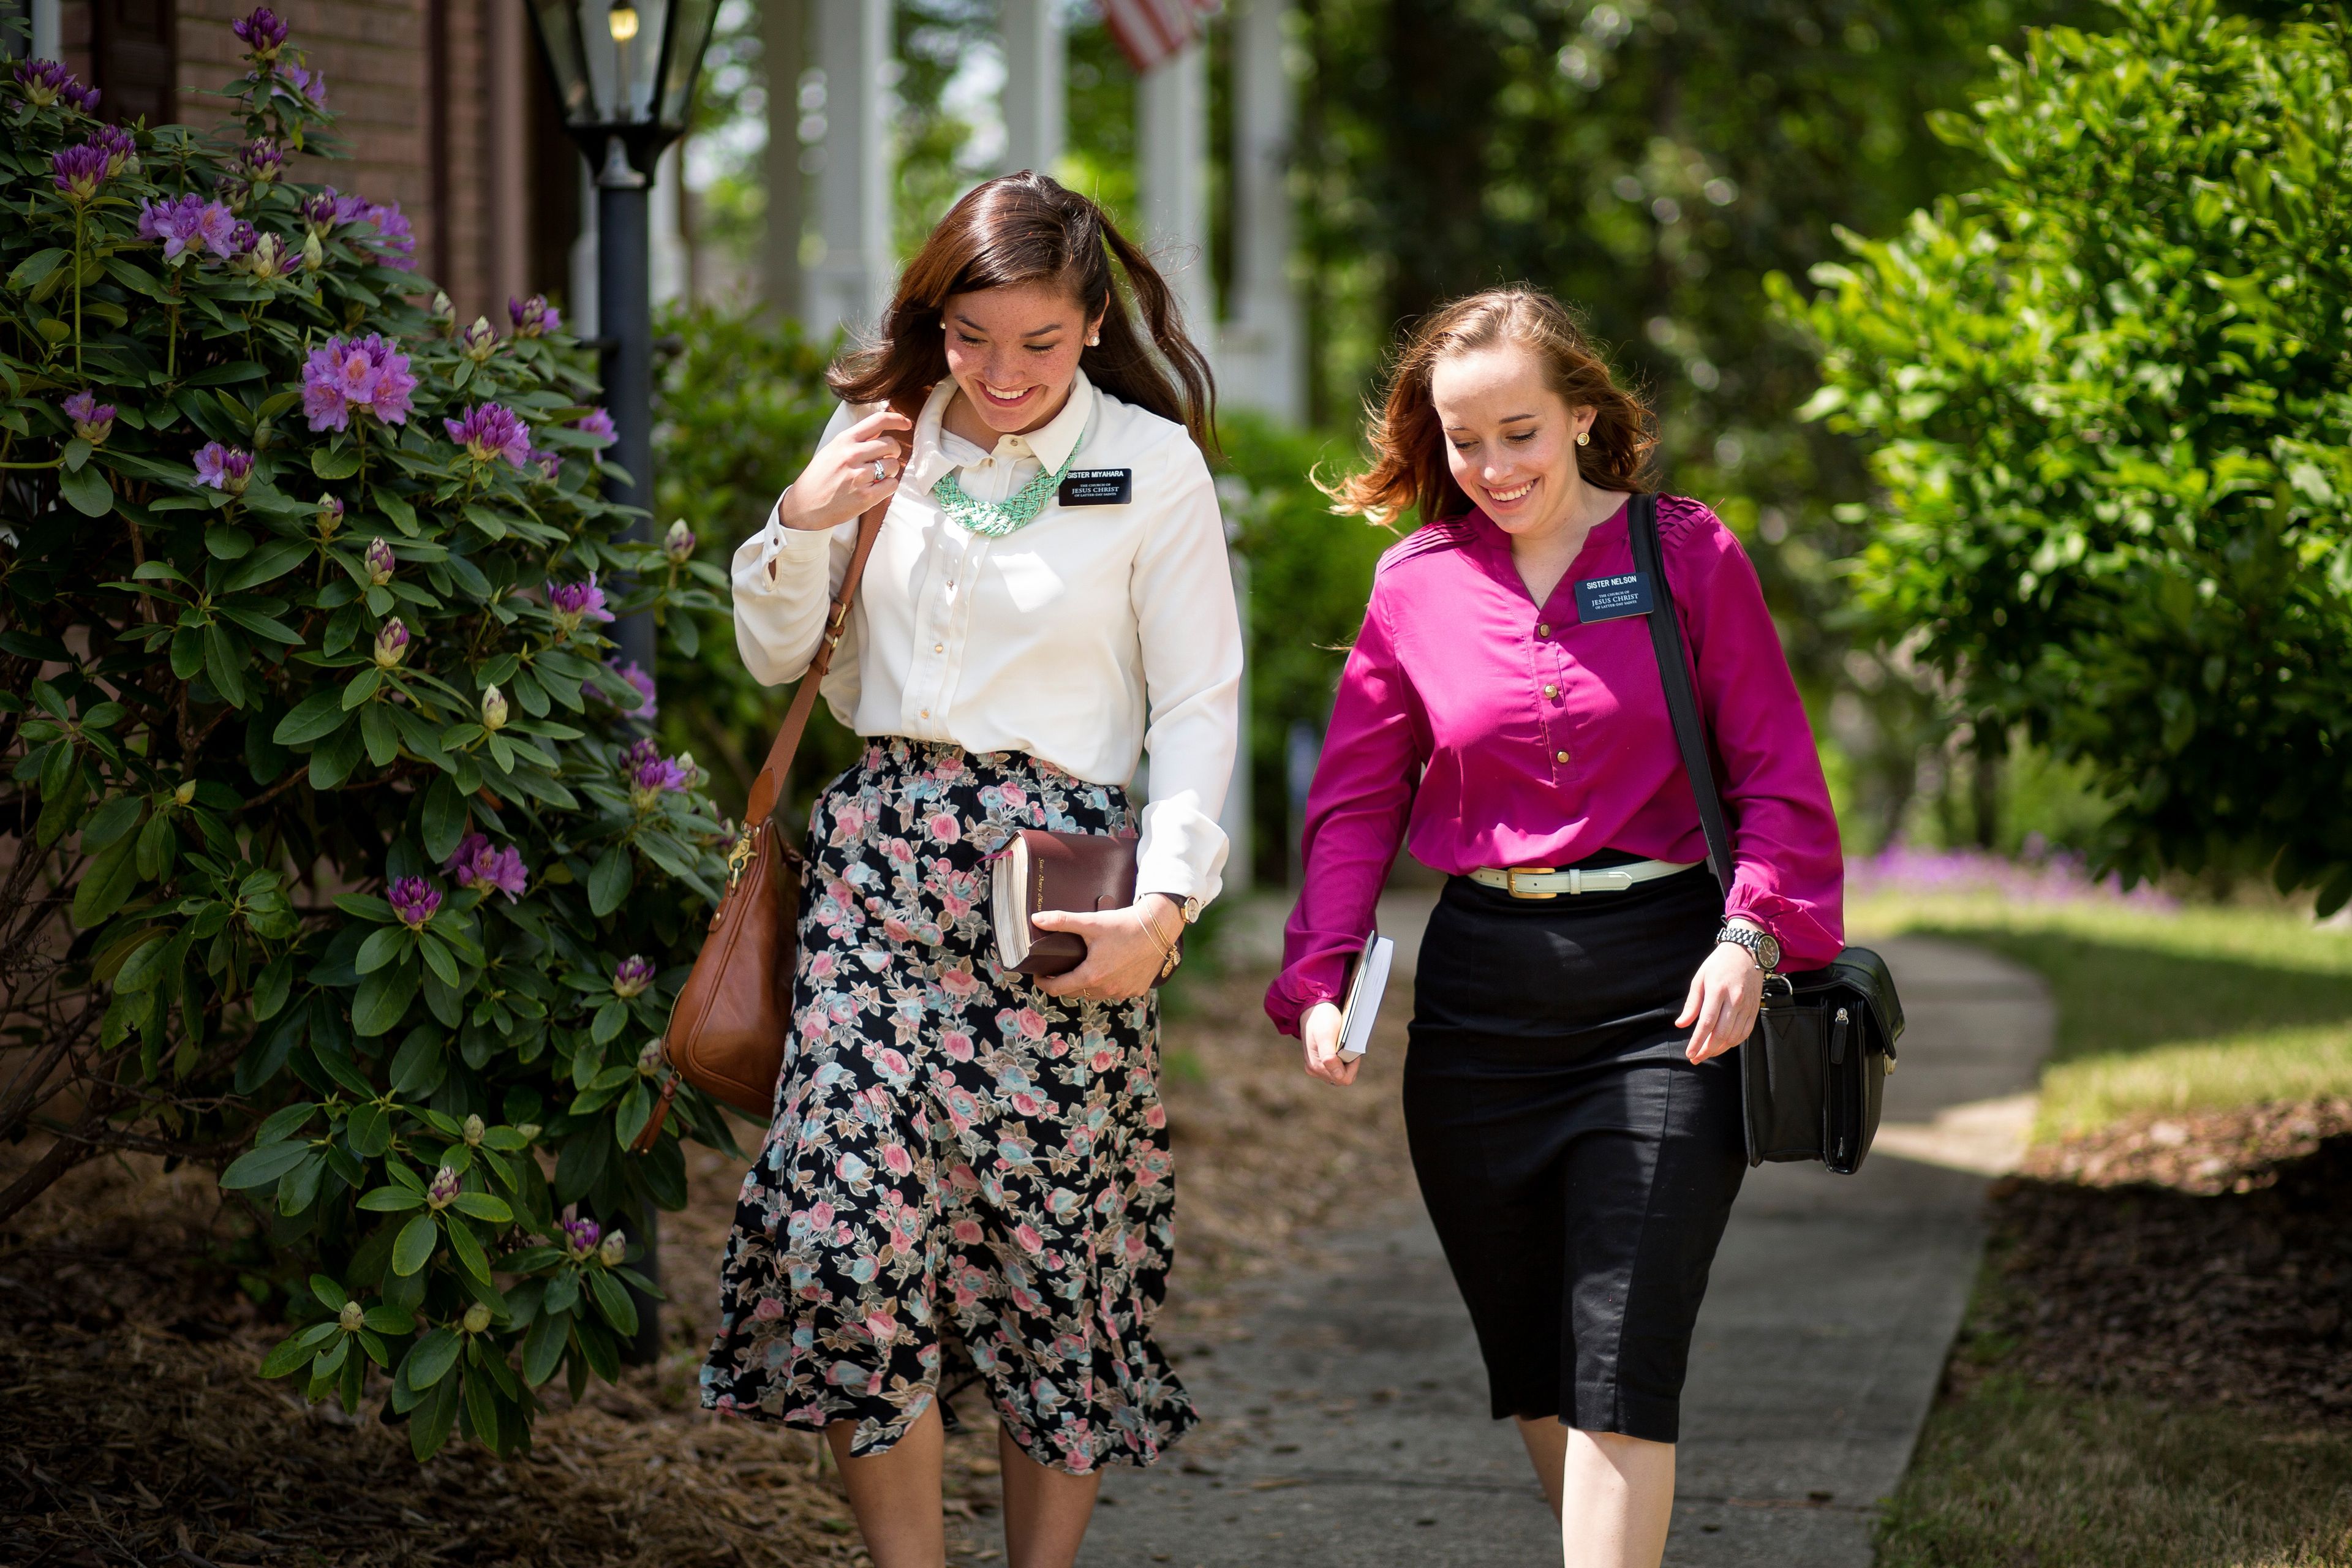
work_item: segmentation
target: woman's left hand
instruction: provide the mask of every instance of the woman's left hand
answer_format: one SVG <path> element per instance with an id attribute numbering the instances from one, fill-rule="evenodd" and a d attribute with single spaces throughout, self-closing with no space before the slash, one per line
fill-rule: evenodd
<path id="1" fill-rule="evenodd" d="M 1675 1021 L 1676 1028 L 1696 1026 L 1685 1054 L 1692 1063 L 1700 1063 L 1737 1047 L 1748 1038 L 1756 1025 L 1763 987 L 1764 973 L 1748 950 L 1732 942 L 1719 943 L 1694 974 L 1684 1009 Z"/>
<path id="2" fill-rule="evenodd" d="M 1129 908 L 1094 913 L 1047 910 L 1032 918 L 1040 930 L 1077 934 L 1087 944 L 1086 957 L 1077 969 L 1039 980 L 1040 988 L 1058 998 L 1081 1001 L 1122 1002 L 1142 995 L 1152 987 L 1165 962 L 1165 951 L 1144 922 L 1148 920 L 1162 933 L 1182 931 L 1181 911 L 1163 895 L 1150 894 Z"/>

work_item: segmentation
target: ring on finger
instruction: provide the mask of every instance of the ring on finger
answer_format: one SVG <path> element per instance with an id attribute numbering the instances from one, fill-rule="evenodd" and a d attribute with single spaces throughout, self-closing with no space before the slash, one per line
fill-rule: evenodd
<path id="1" fill-rule="evenodd" d="M 886 481 L 888 474 L 887 465 L 885 459 L 876 458 L 871 465 L 872 480 L 877 484 Z"/>

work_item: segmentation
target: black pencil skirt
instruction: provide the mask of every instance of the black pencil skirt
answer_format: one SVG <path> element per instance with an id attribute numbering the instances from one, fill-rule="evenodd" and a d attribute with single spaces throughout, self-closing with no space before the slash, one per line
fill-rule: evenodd
<path id="1" fill-rule="evenodd" d="M 1694 1067 L 1683 1056 L 1689 1031 L 1673 1027 L 1694 972 L 1713 949 L 1722 900 L 1705 867 L 1620 891 L 1524 900 L 1457 877 L 1448 881 L 1421 946 L 1404 1090 L 1407 1130 L 1420 1186 L 1472 1317 L 1488 1372 L 1494 1416 L 1557 1417 L 1572 1427 L 1675 1442 L 1691 1335 L 1716 1250 L 1746 1168 L 1737 1068 L 1729 1056 Z"/>

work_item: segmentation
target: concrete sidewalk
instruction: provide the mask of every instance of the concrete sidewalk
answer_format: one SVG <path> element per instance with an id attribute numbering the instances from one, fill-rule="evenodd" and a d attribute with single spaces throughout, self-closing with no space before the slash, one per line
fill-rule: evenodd
<path id="1" fill-rule="evenodd" d="M 1665 1562 L 1682 1568 L 1868 1568 L 1874 1510 L 1904 1471 L 1978 1268 L 1985 1182 L 2021 1149 L 2035 1069 L 2050 1040 L 2051 1011 L 2038 980 L 2010 965 L 1953 944 L 1904 939 L 1885 943 L 1910 1016 L 1878 1146 L 1859 1176 L 1833 1177 L 1815 1166 L 1770 1165 L 1750 1173 L 1715 1268 L 1685 1394 L 1677 1509 Z M 1148 1472 L 1109 1471 L 1082 1568 L 1166 1562 L 1188 1568 L 1537 1565 L 1559 1562 L 1559 1538 L 1512 1427 L 1488 1419 L 1484 1366 L 1434 1236 L 1415 1201 L 1331 1241 L 1329 1268 L 1262 1285 L 1248 1301 L 1243 1338 L 1179 1363 L 1208 1420 L 1174 1462 Z M 1401 962 L 1416 944 L 1427 899 L 1384 899 L 1381 929 L 1399 939 Z M 1409 985 L 1391 990 L 1396 1017 L 1409 1011 Z"/>

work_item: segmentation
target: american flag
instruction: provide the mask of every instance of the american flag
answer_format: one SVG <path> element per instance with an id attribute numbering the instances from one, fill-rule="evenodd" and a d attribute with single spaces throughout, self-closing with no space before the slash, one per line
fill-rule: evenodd
<path id="1" fill-rule="evenodd" d="M 1149 72 L 1200 38 L 1203 20 L 1220 8 L 1221 0 L 1097 0 L 1097 6 L 1113 37 L 1139 74 Z"/>

